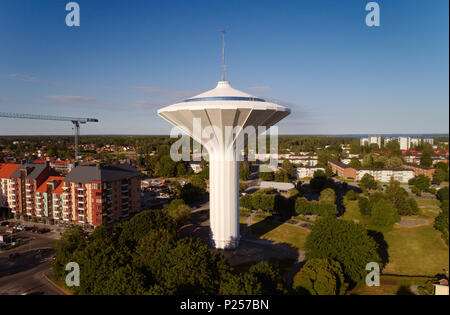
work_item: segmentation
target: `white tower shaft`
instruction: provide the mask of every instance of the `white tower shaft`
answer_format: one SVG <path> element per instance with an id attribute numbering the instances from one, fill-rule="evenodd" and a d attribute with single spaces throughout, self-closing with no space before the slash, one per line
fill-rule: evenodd
<path id="1" fill-rule="evenodd" d="M 239 194 L 239 161 L 233 161 L 225 160 L 222 154 L 209 154 L 210 178 L 210 217 L 211 237 L 215 247 L 221 249 L 237 248 L 240 238 L 239 231 L 239 199 L 235 197 Z"/>

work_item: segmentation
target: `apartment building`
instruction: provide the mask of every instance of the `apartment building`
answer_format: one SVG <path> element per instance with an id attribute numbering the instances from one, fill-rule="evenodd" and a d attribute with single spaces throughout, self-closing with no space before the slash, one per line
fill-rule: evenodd
<path id="1" fill-rule="evenodd" d="M 48 219 L 52 223 L 56 223 L 55 221 L 61 220 L 62 216 L 62 189 L 64 177 L 56 176 L 50 176 L 44 183 L 39 186 L 36 192 L 35 202 L 36 206 L 36 217 Z"/>
<path id="2" fill-rule="evenodd" d="M 51 168 L 48 163 L 43 164 L 23 163 L 18 167 L 10 177 L 10 192 L 8 196 L 8 202 L 12 213 L 24 216 L 29 218 L 36 217 L 36 206 L 35 195 L 38 188 L 49 176 L 54 175 L 54 171 Z"/>
<path id="3" fill-rule="evenodd" d="M 423 175 L 424 175 L 432 179 L 435 171 L 435 169 L 433 168 L 420 165 L 408 163 L 404 163 L 403 166 L 405 168 L 413 171 L 414 172 L 414 176 Z"/>
<path id="4" fill-rule="evenodd" d="M 339 161 L 329 161 L 328 163 L 334 173 L 343 178 L 351 178 L 356 179 L 357 175 L 357 173 L 356 169 L 350 166 Z"/>
<path id="5" fill-rule="evenodd" d="M 102 224 L 109 224 L 125 220 L 134 213 L 140 210 L 141 203 L 140 196 L 140 175 L 135 168 L 127 164 L 123 164 L 112 166 L 102 166 L 98 165 L 79 165 L 73 168 L 64 179 L 62 199 L 63 207 L 63 220 L 83 224 L 89 224 L 94 226 L 98 226 Z"/>
<path id="6" fill-rule="evenodd" d="M 300 167 L 296 167 L 296 171 L 297 177 L 298 179 L 305 178 L 311 178 L 313 177 L 315 172 L 319 170 L 325 171 L 326 170 L 322 167 L 310 166 L 298 166 Z"/>
<path id="7" fill-rule="evenodd" d="M 369 174 L 369 175 L 373 176 L 376 181 L 385 182 L 389 182 L 392 178 L 397 181 L 401 183 L 406 183 L 415 176 L 413 170 L 403 169 L 381 169 L 365 168 L 357 169 L 357 174 L 356 178 L 359 182 L 365 174 Z"/>
<path id="8" fill-rule="evenodd" d="M 399 137 L 398 141 L 399 141 L 400 146 L 400 150 L 409 150 L 411 146 L 411 138 L 409 137 Z"/>
<path id="9" fill-rule="evenodd" d="M 11 213 L 27 220 L 35 219 L 49 223 L 56 223 L 61 222 L 82 224 L 97 226 L 125 220 L 134 213 L 140 210 L 141 205 L 140 194 L 140 175 L 135 168 L 128 164 L 121 164 L 112 166 L 88 165 L 76 165 L 65 177 L 57 176 L 49 164 L 11 164 L 1 163 L 0 168 L 0 191 L 3 203 L 7 207 L 11 209 Z"/>
<path id="10" fill-rule="evenodd" d="M 407 169 L 386 169 L 364 168 L 359 168 L 357 169 L 350 166 L 339 161 L 329 161 L 329 164 L 333 172 L 339 176 L 345 178 L 351 178 L 355 179 L 359 181 L 365 174 L 369 174 L 374 177 L 375 180 L 382 182 L 389 182 L 391 178 L 402 183 L 406 183 L 415 176 L 414 171 Z"/>
<path id="11" fill-rule="evenodd" d="M 9 201 L 8 199 L 10 183 L 11 179 L 10 178 L 13 173 L 20 167 L 20 164 L 4 163 L 0 163 L 0 207 L 8 207 L 9 209 Z"/>
<path id="12" fill-rule="evenodd" d="M 361 138 L 360 141 L 360 145 L 363 146 L 373 144 L 377 144 L 380 149 L 381 147 L 381 137 L 377 136 L 371 136 L 367 138 Z"/>

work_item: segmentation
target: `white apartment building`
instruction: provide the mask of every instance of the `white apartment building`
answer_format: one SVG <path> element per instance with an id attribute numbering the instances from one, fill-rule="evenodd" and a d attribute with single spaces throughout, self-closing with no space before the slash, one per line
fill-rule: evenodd
<path id="1" fill-rule="evenodd" d="M 410 138 L 410 148 L 416 147 L 420 145 L 420 139 L 418 138 Z"/>
<path id="2" fill-rule="evenodd" d="M 400 146 L 400 150 L 409 150 L 411 145 L 411 138 L 409 137 L 399 137 L 398 141 L 399 141 Z"/>
<path id="3" fill-rule="evenodd" d="M 307 178 L 312 178 L 314 174 L 317 170 L 321 170 L 324 171 L 326 170 L 322 167 L 306 166 L 296 167 L 296 174 L 298 179 Z"/>
<path id="4" fill-rule="evenodd" d="M 434 139 L 432 138 L 426 138 L 422 139 L 423 144 L 424 143 L 428 143 L 432 145 L 434 145 Z"/>
<path id="5" fill-rule="evenodd" d="M 357 181 L 361 180 L 364 175 L 367 174 L 373 176 L 376 181 L 385 182 L 389 182 L 393 178 L 401 183 L 408 183 L 409 179 L 414 178 L 414 171 L 407 169 L 400 169 L 396 170 L 392 169 L 358 169 L 357 174 Z"/>
<path id="6" fill-rule="evenodd" d="M 361 138 L 360 141 L 360 145 L 363 146 L 373 144 L 377 144 L 380 149 L 381 147 L 381 137 L 377 136 L 371 136 L 367 138 Z"/>

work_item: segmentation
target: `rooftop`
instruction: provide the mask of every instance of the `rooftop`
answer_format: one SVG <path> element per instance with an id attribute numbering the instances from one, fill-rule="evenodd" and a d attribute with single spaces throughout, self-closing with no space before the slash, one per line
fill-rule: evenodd
<path id="1" fill-rule="evenodd" d="M 9 179 L 14 172 L 20 167 L 20 164 L 4 163 L 0 163 L 0 178 L 7 178 Z"/>
<path id="2" fill-rule="evenodd" d="M 89 183 L 94 181 L 105 182 L 109 182 L 132 178 L 140 175 L 136 168 L 128 164 L 120 164 L 112 166 L 101 166 L 98 164 L 96 165 L 79 165 L 73 168 L 67 175 L 64 180 L 64 182 Z"/>
<path id="3" fill-rule="evenodd" d="M 28 175 L 25 177 L 28 179 L 37 179 L 42 172 L 49 166 L 45 164 L 44 164 L 24 163 L 26 164 L 20 164 L 20 166 L 11 176 L 11 178 L 20 178 L 20 170 L 23 169 L 28 169 Z"/>

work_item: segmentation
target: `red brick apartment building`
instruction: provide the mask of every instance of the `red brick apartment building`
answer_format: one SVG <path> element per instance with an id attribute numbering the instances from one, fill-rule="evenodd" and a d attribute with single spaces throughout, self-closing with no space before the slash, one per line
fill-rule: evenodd
<path id="1" fill-rule="evenodd" d="M 424 175 L 430 178 L 431 179 L 433 179 L 433 177 L 435 170 L 434 168 L 408 163 L 404 163 L 403 166 L 404 168 L 409 169 L 414 171 L 414 175 L 416 176 L 420 175 Z"/>
<path id="2" fill-rule="evenodd" d="M 6 176 L 10 173 L 7 185 L 7 205 L 13 214 L 29 220 L 34 219 L 51 223 L 64 222 L 95 226 L 126 220 L 131 215 L 140 210 L 141 203 L 140 194 L 140 175 L 135 168 L 127 164 L 121 164 L 112 166 L 88 165 L 77 165 L 64 177 L 55 175 L 54 170 L 47 164 L 31 164 L 16 164 L 16 169 L 11 173 L 12 166 L 8 166 L 8 173 L 3 165 L 0 169 L 0 176 Z"/>
<path id="3" fill-rule="evenodd" d="M 45 164 L 38 164 L 24 163 L 11 175 L 10 188 L 9 204 L 12 213 L 20 214 L 29 218 L 36 217 L 36 204 L 35 197 L 37 189 L 48 177 L 54 174 L 54 172 L 47 163 Z"/>
<path id="4" fill-rule="evenodd" d="M 333 172 L 334 173 L 343 178 L 351 178 L 356 179 L 357 177 L 357 170 L 354 168 L 346 164 L 339 161 L 329 161 L 328 163 L 330 166 Z"/>

